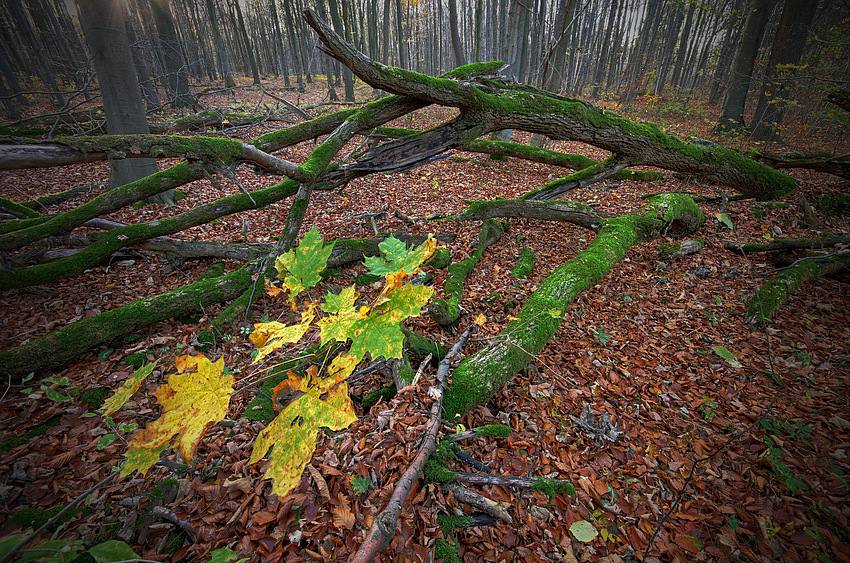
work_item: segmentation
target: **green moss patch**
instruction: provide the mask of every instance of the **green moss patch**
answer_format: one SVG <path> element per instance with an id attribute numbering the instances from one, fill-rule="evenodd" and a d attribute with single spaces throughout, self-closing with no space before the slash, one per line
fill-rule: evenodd
<path id="1" fill-rule="evenodd" d="M 61 416 L 58 415 L 24 433 L 23 435 L 14 437 L 0 443 L 0 452 L 6 452 L 25 443 L 34 437 L 45 434 L 49 429 L 59 424 L 61 420 Z"/>

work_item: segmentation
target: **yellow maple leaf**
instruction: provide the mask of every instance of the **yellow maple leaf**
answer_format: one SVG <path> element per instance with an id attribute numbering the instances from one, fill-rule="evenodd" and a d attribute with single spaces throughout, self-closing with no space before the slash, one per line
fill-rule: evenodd
<path id="1" fill-rule="evenodd" d="M 144 379 L 151 374 L 157 362 L 149 364 L 145 364 L 136 369 L 133 376 L 129 379 L 110 397 L 105 400 L 100 412 L 105 416 L 109 416 L 121 408 L 138 389 Z"/>
<path id="2" fill-rule="evenodd" d="M 486 322 L 486 318 L 483 314 L 479 314 L 474 318 L 474 323 L 479 326 L 483 326 Z"/>
<path id="3" fill-rule="evenodd" d="M 255 364 L 262 361 L 267 356 L 285 344 L 299 341 L 309 328 L 315 316 L 315 304 L 311 304 L 302 314 L 302 322 L 295 325 L 286 325 L 275 321 L 263 323 L 255 323 L 254 330 L 249 337 L 253 344 L 259 348 L 259 352 L 251 363 Z"/>
<path id="4" fill-rule="evenodd" d="M 267 281 L 265 281 L 265 289 L 268 295 L 275 297 L 280 294 L 286 292 L 286 290 L 282 288 L 275 286 L 271 284 Z"/>
<path id="5" fill-rule="evenodd" d="M 162 415 L 137 433 L 129 444 L 127 459 L 121 472 L 122 477 L 138 471 L 144 475 L 159 458 L 159 453 L 174 440 L 178 451 L 183 460 L 189 462 L 208 425 L 225 419 L 233 389 L 234 379 L 232 375 L 223 375 L 224 363 L 223 357 L 213 364 L 204 355 L 188 356 L 177 357 L 175 362 L 178 372 L 169 376 L 168 383 L 162 386 L 154 394 L 163 409 Z M 186 371 L 192 367 L 196 367 L 196 371 Z"/>
<path id="6" fill-rule="evenodd" d="M 310 461 L 315 450 L 316 438 L 321 427 L 327 427 L 333 430 L 340 430 L 352 424 L 357 418 L 349 397 L 347 383 L 343 382 L 329 391 L 327 397 L 323 399 L 315 387 L 309 389 L 308 393 L 289 404 L 256 438 L 249 463 L 253 464 L 261 460 L 272 447 L 270 462 L 264 476 L 274 480 L 272 492 L 283 498 L 299 484 L 304 469 Z"/>

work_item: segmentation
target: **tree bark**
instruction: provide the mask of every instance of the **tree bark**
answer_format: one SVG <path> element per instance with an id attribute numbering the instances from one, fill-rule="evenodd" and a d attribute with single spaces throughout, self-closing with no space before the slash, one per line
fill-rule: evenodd
<path id="1" fill-rule="evenodd" d="M 795 74 L 794 70 L 782 70 L 783 65 L 793 66 L 799 62 L 802 56 L 809 30 L 819 4 L 818 0 L 786 0 L 772 47 L 755 114 L 752 125 L 753 135 L 758 138 L 768 140 L 779 140 L 778 128 L 781 123 L 784 107 L 789 102 L 787 98 L 790 93 L 789 80 Z"/>
<path id="2" fill-rule="evenodd" d="M 752 77 L 755 62 L 765 29 L 771 12 L 777 0 L 751 0 L 742 38 L 738 46 L 731 70 L 730 84 L 726 95 L 718 122 L 715 127 L 716 132 L 744 128 L 744 108 Z"/>

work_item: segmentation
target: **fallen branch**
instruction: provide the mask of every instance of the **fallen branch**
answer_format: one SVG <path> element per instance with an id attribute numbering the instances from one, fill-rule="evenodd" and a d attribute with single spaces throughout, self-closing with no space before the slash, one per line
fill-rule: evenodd
<path id="1" fill-rule="evenodd" d="M 442 422 L 442 406 L 446 380 L 449 372 L 452 359 L 458 354 L 475 329 L 474 325 L 463 332 L 453 347 L 440 363 L 436 377 L 436 385 L 428 392 L 436 397 L 431 408 L 429 423 L 423 442 L 415 458 L 399 480 L 386 507 L 374 520 L 363 542 L 352 560 L 352 563 L 365 563 L 373 560 L 379 552 L 387 546 L 394 537 L 398 519 L 414 484 L 422 475 L 426 462 L 436 449 L 436 437 Z"/>

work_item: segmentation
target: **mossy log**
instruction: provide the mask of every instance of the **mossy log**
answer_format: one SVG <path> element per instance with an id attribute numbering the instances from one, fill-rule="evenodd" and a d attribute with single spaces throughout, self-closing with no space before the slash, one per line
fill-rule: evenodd
<path id="1" fill-rule="evenodd" d="M 444 327 L 452 326 L 460 317 L 460 300 L 465 279 L 481 259 L 486 248 L 499 240 L 502 233 L 506 231 L 509 223 L 488 219 L 483 222 L 480 230 L 478 243 L 474 252 L 466 259 L 449 265 L 447 278 L 444 285 L 443 292 L 446 297 L 433 299 L 428 306 L 428 313 L 437 323 Z"/>
<path id="2" fill-rule="evenodd" d="M 591 206 L 575 202 L 561 201 L 543 201 L 516 199 L 495 199 L 497 200 L 468 202 L 468 207 L 461 212 L 446 218 L 444 220 L 460 221 L 483 220 L 495 218 L 507 218 L 522 217 L 542 220 L 570 222 L 591 230 L 597 231 L 600 217 Z"/>
<path id="3" fill-rule="evenodd" d="M 819 277 L 850 269 L 850 258 L 845 255 L 833 255 L 831 256 L 812 256 L 801 259 L 791 266 L 781 271 L 764 284 L 750 302 L 745 319 L 748 323 L 763 325 L 768 322 L 787 299 L 804 284 Z"/>
<path id="4" fill-rule="evenodd" d="M 136 301 L 124 306 L 76 322 L 62 329 L 7 351 L 0 352 L 0 371 L 5 376 L 18 377 L 29 373 L 59 368 L 69 363 L 80 354 L 172 317 L 190 313 L 215 303 L 230 300 L 244 291 L 251 284 L 251 275 L 246 267 L 223 276 L 201 280 L 157 296 Z"/>
<path id="5" fill-rule="evenodd" d="M 839 245 L 845 246 L 850 245 L 850 237 L 834 235 L 828 235 L 820 239 L 776 239 L 767 243 L 727 243 L 726 249 L 739 254 L 746 255 L 759 252 L 765 252 L 810 249 L 827 249 L 834 246 Z"/>
<path id="6" fill-rule="evenodd" d="M 465 414 L 472 408 L 487 401 L 515 374 L 526 367 L 528 363 L 548 342 L 562 322 L 569 305 L 582 292 L 596 284 L 621 260 L 632 245 L 656 237 L 666 226 L 670 234 L 681 236 L 693 232 L 704 223 L 704 215 L 691 198 L 678 194 L 668 194 L 655 197 L 637 213 L 615 218 L 601 219 L 598 234 L 586 249 L 577 256 L 554 270 L 527 300 L 515 319 L 485 347 L 463 361 L 453 372 L 452 384 L 447 393 L 444 405 L 448 419 Z"/>
<path id="7" fill-rule="evenodd" d="M 627 166 L 647 164 L 678 172 L 699 176 L 734 188 L 742 193 L 761 199 L 774 199 L 795 190 L 796 182 L 793 178 L 723 147 L 688 142 L 666 134 L 657 125 L 637 123 L 596 108 L 581 100 L 559 96 L 546 91 L 523 85 L 507 84 L 487 78 L 456 80 L 449 77 L 432 77 L 404 69 L 387 67 L 368 58 L 336 35 L 328 24 L 318 19 L 312 11 L 308 10 L 303 13 L 309 25 L 317 32 L 326 52 L 343 63 L 365 82 L 374 87 L 424 102 L 459 108 L 462 114 L 475 114 L 476 129 L 484 133 L 505 129 L 515 129 L 542 134 L 557 140 L 578 140 L 610 151 Z"/>

